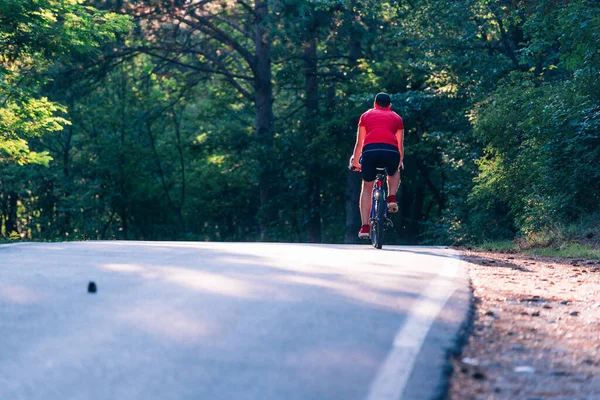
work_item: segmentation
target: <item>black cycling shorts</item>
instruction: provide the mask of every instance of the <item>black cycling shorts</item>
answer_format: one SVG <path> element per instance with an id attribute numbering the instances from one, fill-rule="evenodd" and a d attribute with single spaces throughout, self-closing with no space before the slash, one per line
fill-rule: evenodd
<path id="1" fill-rule="evenodd" d="M 392 175 L 398 171 L 400 160 L 400 154 L 398 148 L 393 145 L 382 143 L 373 143 L 365 146 L 362 151 L 361 162 L 362 176 L 364 181 L 371 182 L 375 180 L 377 173 L 376 168 L 385 168 L 387 175 Z"/>

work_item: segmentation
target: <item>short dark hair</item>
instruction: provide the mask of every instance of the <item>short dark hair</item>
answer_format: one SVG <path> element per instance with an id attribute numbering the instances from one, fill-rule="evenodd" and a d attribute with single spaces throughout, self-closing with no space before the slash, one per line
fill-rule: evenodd
<path id="1" fill-rule="evenodd" d="M 376 95 L 375 99 L 375 103 L 381 107 L 388 107 L 391 103 L 391 99 L 389 95 L 385 93 L 381 92 Z"/>

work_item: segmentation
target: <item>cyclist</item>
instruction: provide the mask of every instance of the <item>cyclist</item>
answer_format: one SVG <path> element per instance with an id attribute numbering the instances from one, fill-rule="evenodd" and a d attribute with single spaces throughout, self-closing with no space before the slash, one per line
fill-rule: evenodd
<path id="1" fill-rule="evenodd" d="M 375 96 L 374 107 L 361 115 L 358 126 L 356 143 L 353 154 L 350 160 L 350 166 L 356 170 L 362 170 L 362 188 L 360 200 L 360 207 L 362 226 L 358 234 L 359 239 L 368 239 L 370 235 L 370 222 L 371 196 L 377 167 L 385 168 L 387 175 L 388 191 L 387 204 L 389 213 L 394 213 L 398 211 L 396 196 L 400 181 L 400 168 L 403 164 L 404 151 L 403 147 L 404 129 L 402 118 L 398 114 L 391 110 L 391 97 L 385 93 L 379 93 Z"/>

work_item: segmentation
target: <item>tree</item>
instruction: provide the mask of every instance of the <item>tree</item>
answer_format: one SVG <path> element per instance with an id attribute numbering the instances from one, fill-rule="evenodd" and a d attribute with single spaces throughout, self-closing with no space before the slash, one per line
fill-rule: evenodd
<path id="1" fill-rule="evenodd" d="M 124 32 L 129 28 L 128 18 L 109 13 L 102 13 L 92 8 L 83 6 L 82 1 L 74 0 L 67 1 L 49 0 L 31 1 L 5 0 L 0 5 L 0 102 L 0 163 L 5 168 L 13 168 L 10 164 L 48 164 L 51 159 L 47 151 L 38 152 L 31 150 L 28 141 L 49 132 L 61 131 L 69 122 L 63 117 L 66 107 L 38 95 L 39 85 L 47 82 L 49 78 L 45 73 L 52 64 L 58 62 L 68 62 L 74 54 L 92 54 L 105 41 L 115 39 L 117 33 Z M 16 189 L 1 195 L 7 205 L 2 212 L 6 215 L 5 233 L 9 233 L 17 228 L 15 207 L 20 194 Z"/>
<path id="2" fill-rule="evenodd" d="M 256 141 L 254 145 L 255 157 L 263 161 L 258 166 L 260 203 L 265 213 L 270 200 L 274 194 L 275 187 L 272 182 L 276 180 L 277 171 L 273 168 L 276 163 L 273 148 L 274 127 L 272 70 L 271 61 L 272 35 L 272 11 L 269 1 L 257 0 L 252 5 L 241 0 L 233 4 L 228 4 L 216 1 L 192 2 L 173 2 L 170 7 L 157 7 L 158 12 L 149 14 L 151 19 L 159 24 L 142 23 L 154 31 L 145 35 L 159 35 L 162 39 L 160 45 L 152 44 L 137 49 L 181 68 L 187 68 L 200 74 L 217 74 L 231 84 L 245 99 L 253 104 L 255 111 L 255 129 Z M 267 232 L 267 217 L 266 214 L 260 219 L 263 235 Z M 152 1 L 141 7 L 153 8 Z"/>
<path id="3" fill-rule="evenodd" d="M 0 98 L 3 104 L 0 110 L 0 151 L 11 160 L 21 164 L 34 162 L 46 164 L 49 160 L 47 154 L 30 152 L 26 139 L 40 135 L 48 131 L 61 130 L 68 122 L 56 114 L 66 111 L 64 107 L 45 98 L 38 98 L 35 94 L 35 86 L 47 79 L 43 74 L 49 65 L 58 60 L 67 62 L 72 53 L 90 53 L 104 41 L 114 39 L 116 33 L 125 31 L 128 27 L 127 18 L 108 13 L 100 13 L 93 9 L 81 5 L 82 1 L 69 1 L 43 0 L 36 2 L 26 2 L 15 0 L 7 0 L 0 3 L 0 41 L 2 45 L 2 52 L 0 56 Z"/>

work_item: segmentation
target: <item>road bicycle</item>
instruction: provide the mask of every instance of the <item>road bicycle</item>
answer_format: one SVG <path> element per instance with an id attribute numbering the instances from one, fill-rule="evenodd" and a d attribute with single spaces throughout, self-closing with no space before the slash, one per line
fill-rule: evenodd
<path id="1" fill-rule="evenodd" d="M 382 249 L 383 243 L 384 231 L 394 226 L 388 215 L 387 203 L 386 200 L 387 196 L 384 183 L 386 179 L 385 168 L 377 168 L 378 172 L 373 186 L 372 197 L 372 201 L 370 215 L 370 230 L 371 242 L 373 246 L 378 249 Z"/>
<path id="2" fill-rule="evenodd" d="M 386 173 L 385 168 L 376 168 L 377 172 L 376 178 L 374 182 L 372 193 L 372 200 L 370 214 L 370 236 L 373 247 L 378 249 L 382 249 L 383 243 L 384 231 L 393 227 L 393 223 L 388 215 L 387 204 L 386 200 L 387 196 L 384 181 L 386 181 Z M 358 170 L 350 165 L 349 169 L 353 172 Z"/>

